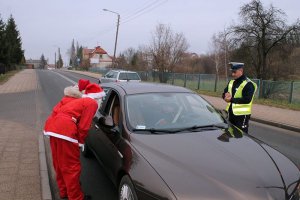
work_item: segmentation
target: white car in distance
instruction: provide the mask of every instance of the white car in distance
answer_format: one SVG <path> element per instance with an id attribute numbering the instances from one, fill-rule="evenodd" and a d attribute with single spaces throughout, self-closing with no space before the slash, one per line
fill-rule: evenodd
<path id="1" fill-rule="evenodd" d="M 100 83 L 117 82 L 129 82 L 127 81 L 134 82 L 141 82 L 141 79 L 137 72 L 132 71 L 118 70 L 110 70 L 110 71 L 106 73 L 103 77 L 100 77 L 98 82 Z"/>

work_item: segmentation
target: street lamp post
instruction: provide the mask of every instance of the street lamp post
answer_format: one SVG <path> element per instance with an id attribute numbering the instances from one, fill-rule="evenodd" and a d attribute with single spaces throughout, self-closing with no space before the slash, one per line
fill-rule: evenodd
<path id="1" fill-rule="evenodd" d="M 54 62 L 55 70 L 57 68 L 56 55 L 58 56 L 58 60 L 59 58 L 59 53 L 60 55 L 59 51 L 60 53 L 59 46 L 57 45 L 53 45 L 53 47 L 58 48 L 58 55 L 57 55 L 55 50 L 55 59 L 54 61 L 55 63 Z"/>
<path id="2" fill-rule="evenodd" d="M 120 14 L 116 12 L 106 9 L 103 9 L 103 11 L 111 12 L 112 13 L 117 14 L 117 27 L 115 41 L 114 49 L 113 62 L 113 68 L 115 68 L 116 55 L 116 51 L 117 45 L 118 35 L 120 20 Z"/>

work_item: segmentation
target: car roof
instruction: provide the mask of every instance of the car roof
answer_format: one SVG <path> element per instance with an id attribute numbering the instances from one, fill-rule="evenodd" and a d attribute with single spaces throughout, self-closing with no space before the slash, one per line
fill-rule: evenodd
<path id="1" fill-rule="evenodd" d="M 111 71 L 118 72 L 123 72 L 132 73 L 136 73 L 138 72 L 124 70 L 109 70 Z"/>
<path id="2" fill-rule="evenodd" d="M 121 89 L 127 94 L 134 94 L 151 93 L 155 93 L 159 92 L 165 93 L 169 92 L 186 93 L 194 93 L 194 92 L 188 89 L 183 87 L 166 84 L 156 83 L 152 83 L 142 82 L 138 83 L 134 82 L 122 82 L 114 83 L 116 82 L 113 82 L 109 83 L 104 83 L 100 85 L 103 87 L 111 87 L 117 89 Z"/>

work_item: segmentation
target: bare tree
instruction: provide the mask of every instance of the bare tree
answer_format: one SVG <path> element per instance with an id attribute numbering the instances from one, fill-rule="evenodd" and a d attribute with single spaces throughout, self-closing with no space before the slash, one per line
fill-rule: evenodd
<path id="1" fill-rule="evenodd" d="M 215 88 L 214 88 L 216 92 L 216 87 L 219 80 L 219 70 L 221 61 L 222 51 L 223 41 L 220 36 L 220 34 L 218 35 L 214 34 L 212 38 L 212 53 L 211 58 L 213 59 L 215 66 Z"/>
<path id="2" fill-rule="evenodd" d="M 177 63 L 179 63 L 185 52 L 188 48 L 188 44 L 187 41 L 182 33 L 173 33 L 170 27 L 164 24 L 157 24 L 155 31 L 152 36 L 152 41 L 149 47 L 149 52 L 152 59 L 152 63 L 154 67 L 154 69 L 160 72 L 160 82 L 165 82 L 168 80 L 163 75 L 164 72 L 172 72 Z"/>
<path id="3" fill-rule="evenodd" d="M 123 69 L 134 70 L 148 70 L 148 63 L 146 59 L 147 59 L 147 52 L 145 48 L 141 46 L 137 49 L 137 50 L 131 47 L 122 52 L 119 56 L 117 60 L 119 67 L 120 65 Z"/>
<path id="4" fill-rule="evenodd" d="M 268 9 L 264 8 L 260 0 L 252 0 L 251 2 L 241 7 L 240 16 L 242 20 L 241 25 L 233 26 L 232 29 L 235 34 L 235 40 L 236 44 L 247 52 L 249 57 L 251 58 L 251 64 L 254 66 L 257 77 L 258 78 L 266 79 L 269 72 L 268 67 L 268 58 L 271 52 L 274 48 L 283 44 L 288 36 L 296 31 L 299 26 L 299 21 L 291 26 L 286 25 L 285 18 L 285 13 L 281 10 L 274 7 L 271 5 Z"/>

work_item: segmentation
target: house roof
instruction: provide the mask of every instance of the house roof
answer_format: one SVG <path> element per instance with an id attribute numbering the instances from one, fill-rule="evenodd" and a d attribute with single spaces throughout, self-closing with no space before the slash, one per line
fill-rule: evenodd
<path id="1" fill-rule="evenodd" d="M 107 52 L 99 46 L 97 46 L 92 53 L 93 53 L 96 54 L 94 53 L 103 54 L 107 54 Z"/>
<path id="2" fill-rule="evenodd" d="M 107 54 L 107 53 L 104 49 L 99 46 L 98 46 L 93 49 L 83 48 L 83 55 L 88 55 L 89 57 L 93 57 L 94 54 L 99 54 L 104 55 L 102 54 Z"/>

